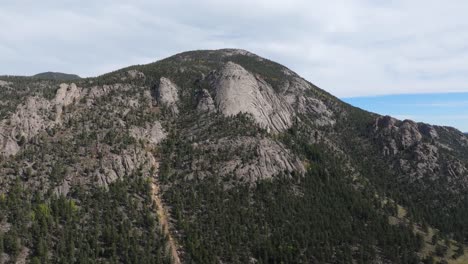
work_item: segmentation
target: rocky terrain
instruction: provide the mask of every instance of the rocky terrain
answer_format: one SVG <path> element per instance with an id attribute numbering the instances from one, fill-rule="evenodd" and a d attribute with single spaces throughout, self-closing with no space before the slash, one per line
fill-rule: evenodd
<path id="1" fill-rule="evenodd" d="M 19 262 L 50 263 L 247 263 L 426 263 L 462 260 L 468 235 L 468 137 L 454 128 L 436 126 L 369 113 L 346 104 L 284 67 L 245 50 L 227 50 L 186 52 L 148 65 L 132 66 L 99 77 L 66 81 L 60 78 L 1 77 L 0 85 L 0 263 Z M 117 216 L 126 220 L 117 225 Z"/>

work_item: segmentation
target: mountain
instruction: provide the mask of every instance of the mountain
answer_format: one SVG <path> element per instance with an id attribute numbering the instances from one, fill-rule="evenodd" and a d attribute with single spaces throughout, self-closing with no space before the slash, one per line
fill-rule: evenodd
<path id="1" fill-rule="evenodd" d="M 41 79 L 60 80 L 66 81 L 73 80 L 81 79 L 81 77 L 77 75 L 73 74 L 69 74 L 57 72 L 43 72 L 45 73 L 41 73 L 31 76 L 34 78 Z"/>
<path id="2" fill-rule="evenodd" d="M 132 66 L 94 78 L 68 81 L 19 77 L 2 77 L 0 84 L 0 250 L 2 261 L 69 263 L 103 262 L 136 263 L 424 263 L 467 263 L 465 252 L 468 237 L 468 137 L 456 129 L 381 116 L 348 105 L 281 65 L 243 50 L 224 49 L 184 52 L 151 64 Z"/>

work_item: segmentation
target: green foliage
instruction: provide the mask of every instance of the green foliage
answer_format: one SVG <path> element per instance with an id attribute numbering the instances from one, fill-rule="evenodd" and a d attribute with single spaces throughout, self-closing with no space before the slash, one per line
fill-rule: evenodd
<path id="1" fill-rule="evenodd" d="M 12 225 L 10 231 L 0 236 L 0 249 L 12 257 L 17 255 L 23 246 L 27 246 L 30 250 L 30 258 L 32 263 L 106 263 L 110 262 L 131 263 L 169 263 L 165 249 L 166 242 L 164 236 L 160 234 L 159 227 L 157 223 L 147 181 L 142 178 L 130 178 L 123 181 L 118 181 L 109 185 L 109 189 L 97 188 L 87 191 L 78 188 L 73 195 L 73 199 L 53 195 L 46 199 L 37 194 L 31 195 L 19 186 L 14 187 L 4 198 L 6 202 L 0 204 L 0 214 L 7 215 Z"/>
<path id="2" fill-rule="evenodd" d="M 252 256 L 261 263 L 349 263 L 353 260 L 363 263 L 372 263 L 377 255 L 376 248 L 382 249 L 380 253 L 393 262 L 404 263 L 418 263 L 419 259 L 415 253 L 421 249 L 423 244 L 420 236 L 415 236 L 409 227 L 389 225 L 387 216 L 381 209 L 380 202 L 369 192 L 361 192 L 355 189 L 345 176 L 344 172 L 319 145 L 305 144 L 296 133 L 293 138 L 285 134 L 283 140 L 312 164 L 307 174 L 303 177 L 281 177 L 271 180 L 260 181 L 253 186 L 238 183 L 226 188 L 222 179 L 229 176 L 212 177 L 201 180 L 184 180 L 175 185 L 171 185 L 165 197 L 174 207 L 173 215 L 177 218 L 178 227 L 183 233 L 182 241 L 187 253 L 188 261 L 199 263 L 216 263 L 220 260 L 229 263 L 246 263 Z M 171 164 L 164 170 L 170 170 L 175 163 Z"/>
<path id="3" fill-rule="evenodd" d="M 0 233 L 0 255 L 1 255 L 3 254 L 5 249 L 4 244 L 4 238 L 3 234 Z"/>
<path id="4" fill-rule="evenodd" d="M 62 80 L 64 81 L 77 80 L 81 78 L 79 76 L 74 74 L 70 74 L 55 72 L 43 72 L 45 73 L 40 73 L 33 76 L 32 77 L 37 79 L 54 80 Z"/>
<path id="5" fill-rule="evenodd" d="M 420 250 L 421 245 L 409 229 L 402 226 L 390 226 L 385 215 L 378 213 L 371 198 L 348 187 L 342 180 L 340 175 L 333 173 L 329 175 L 321 168 L 316 166 L 299 182 L 287 179 L 259 182 L 252 191 L 248 186 L 237 186 L 227 190 L 216 180 L 212 178 L 208 180 L 182 183 L 178 188 L 170 191 L 167 197 L 175 206 L 175 213 L 179 227 L 185 234 L 183 241 L 191 260 L 198 263 L 215 263 L 219 259 L 231 263 L 247 263 L 250 256 L 254 256 L 260 263 L 304 263 L 317 262 L 348 263 L 355 259 L 363 263 L 372 263 L 375 258 L 375 245 L 382 249 L 384 255 L 393 261 L 404 263 L 418 263 L 418 257 L 413 253 Z"/>
<path id="6" fill-rule="evenodd" d="M 402 177 L 401 174 L 405 172 L 391 170 L 389 165 L 400 160 L 389 160 L 381 156 L 377 147 L 378 143 L 373 146 L 362 140 L 362 136 L 369 137 L 365 134 L 370 132 L 366 130 L 343 137 L 343 141 L 352 153 L 351 159 L 355 167 L 360 168 L 361 174 L 371 181 L 376 188 L 378 192 L 393 199 L 408 209 L 409 216 L 415 221 L 422 223 L 426 223 L 441 230 L 445 234 L 452 234 L 455 239 L 464 243 L 468 242 L 468 205 L 468 196 L 447 191 L 446 176 L 433 179 L 423 178 L 413 180 L 409 177 Z M 415 158 L 409 157 L 410 161 Z"/>
<path id="7" fill-rule="evenodd" d="M 14 257 L 16 257 L 18 254 L 20 250 L 20 239 L 18 235 L 15 230 L 10 230 L 10 231 L 6 233 L 3 239 L 4 252 Z"/>
<path id="8" fill-rule="evenodd" d="M 458 246 L 457 244 L 457 248 L 452 257 L 452 258 L 456 259 L 459 258 L 459 257 L 464 255 L 464 250 L 463 245 L 459 244 Z"/>
<path id="9" fill-rule="evenodd" d="M 448 249 L 447 246 L 443 245 L 437 244 L 435 248 L 435 254 L 439 257 L 444 257 L 446 254 Z"/>

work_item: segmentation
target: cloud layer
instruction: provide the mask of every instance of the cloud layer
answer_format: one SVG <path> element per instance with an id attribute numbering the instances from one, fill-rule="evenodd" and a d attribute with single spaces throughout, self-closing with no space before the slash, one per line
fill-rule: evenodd
<path id="1" fill-rule="evenodd" d="M 30 1 L 19 0 L 15 1 L 2 1 L 0 12 L 0 60 L 0 74 L 28 75 L 50 70 L 74 73 L 84 76 L 94 76 L 133 64 L 148 63 L 183 51 L 196 49 L 243 48 L 286 65 L 317 85 L 340 97 L 385 94 L 468 91 L 468 19 L 465 13 L 468 8 L 468 2 L 460 0 L 447 2 L 431 0 L 396 1 L 332 0 L 326 1 L 292 0 L 288 1 L 246 0 L 151 1 L 147 0 L 124 1 L 120 0 L 83 1 L 59 0 Z"/>

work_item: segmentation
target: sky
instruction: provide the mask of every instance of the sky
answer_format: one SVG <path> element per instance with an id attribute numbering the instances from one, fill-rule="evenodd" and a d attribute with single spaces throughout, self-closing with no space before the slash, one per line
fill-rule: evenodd
<path id="1" fill-rule="evenodd" d="M 95 76 L 127 66 L 152 62 L 183 51 L 201 49 L 242 48 L 285 65 L 320 87 L 341 98 L 347 98 L 405 94 L 433 94 L 436 100 L 439 93 L 468 92 L 468 15 L 468 0 L 437 1 L 433 0 L 332 0 L 323 1 L 307 0 L 199 0 L 195 1 L 181 0 L 162 1 L 156 0 L 135 0 L 131 1 L 115 0 L 0 0 L 0 74 L 29 75 L 46 71 L 56 71 L 78 74 L 83 77 Z M 403 115 L 419 117 L 418 113 L 409 108 Z M 440 108 L 440 116 L 446 114 L 447 108 Z M 377 105 L 379 112 L 387 109 Z"/>
<path id="2" fill-rule="evenodd" d="M 348 98 L 343 98 L 344 101 L 353 105 L 358 106 L 363 109 L 385 115 L 389 115 L 402 120 L 406 119 L 415 120 L 422 122 L 450 126 L 455 127 L 464 132 L 468 132 L 468 93 L 446 93 L 444 94 L 406 94 L 379 96 L 360 97 Z"/>

